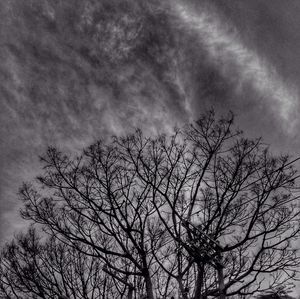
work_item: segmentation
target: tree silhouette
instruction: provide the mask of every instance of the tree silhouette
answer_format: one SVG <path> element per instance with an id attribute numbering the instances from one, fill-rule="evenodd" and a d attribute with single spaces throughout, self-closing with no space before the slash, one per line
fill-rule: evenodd
<path id="1" fill-rule="evenodd" d="M 110 298 L 117 297 L 118 292 L 114 286 L 114 281 L 102 271 L 101 261 L 94 257 L 84 255 L 79 251 L 59 241 L 53 236 L 42 241 L 34 229 L 30 228 L 26 234 L 21 234 L 13 241 L 5 246 L 1 253 L 0 262 L 0 297 L 9 299 L 22 298 L 47 298 L 51 299 L 74 298 L 88 298 L 92 299 L 101 298 Z"/>
<path id="2" fill-rule="evenodd" d="M 300 262 L 292 243 L 299 235 L 299 210 L 297 205 L 296 186 L 297 173 L 293 166 L 296 161 L 285 155 L 273 156 L 260 139 L 246 139 L 241 131 L 234 130 L 232 115 L 218 119 L 211 110 L 193 124 L 171 134 L 148 137 L 138 130 L 133 134 L 122 137 L 115 137 L 109 142 L 98 141 L 77 157 L 70 157 L 51 147 L 42 159 L 44 165 L 44 175 L 40 176 L 38 185 L 25 184 L 20 193 L 25 205 L 22 214 L 24 218 L 42 225 L 45 231 L 55 236 L 81 254 L 97 258 L 105 267 L 105 272 L 137 296 L 145 291 L 149 299 L 171 296 L 179 293 L 184 299 L 217 296 L 251 295 L 292 282 Z"/>

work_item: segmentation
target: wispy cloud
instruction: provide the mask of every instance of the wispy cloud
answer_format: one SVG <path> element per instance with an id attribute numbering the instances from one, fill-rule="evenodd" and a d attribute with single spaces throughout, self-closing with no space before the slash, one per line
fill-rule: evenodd
<path id="1" fill-rule="evenodd" d="M 38 155 L 42 154 L 48 144 L 57 146 L 63 150 L 73 151 L 80 150 L 99 138 L 105 139 L 112 134 L 121 134 L 132 130 L 137 127 L 150 134 L 171 130 L 173 126 L 186 120 L 189 114 L 180 80 L 174 82 L 173 73 L 173 45 L 168 39 L 170 30 L 160 23 L 160 16 L 153 10 L 145 11 L 139 2 L 132 0 L 83 1 L 79 0 L 65 1 L 29 0 L 24 2 L 16 0 L 2 0 L 0 4 L 1 39 L 0 56 L 0 116 L 1 120 L 0 133 L 0 211 L 0 222 L 8 224 L 0 227 L 0 242 L 21 224 L 18 214 L 17 190 L 22 181 L 32 179 L 40 170 Z"/>
<path id="2" fill-rule="evenodd" d="M 204 4 L 200 9 L 196 9 L 189 4 L 178 1 L 172 1 L 174 12 L 182 24 L 196 36 L 200 47 L 205 49 L 209 58 L 215 63 L 222 75 L 228 77 L 233 73 L 237 92 L 249 84 L 255 91 L 260 99 L 273 111 L 279 116 L 286 130 L 291 133 L 297 122 L 295 115 L 297 108 L 298 95 L 294 86 L 287 82 L 277 73 L 275 68 L 263 58 L 253 49 L 251 49 L 243 43 L 242 39 L 236 31 L 233 25 L 223 18 L 209 6 Z"/>

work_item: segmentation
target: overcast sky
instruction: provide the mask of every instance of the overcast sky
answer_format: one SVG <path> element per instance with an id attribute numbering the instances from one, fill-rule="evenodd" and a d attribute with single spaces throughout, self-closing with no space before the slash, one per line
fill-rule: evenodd
<path id="1" fill-rule="evenodd" d="M 25 0 L 0 0 L 0 118 L 1 122 L 0 131 L 0 243 L 24 226 L 18 214 L 21 204 L 17 199 L 17 192 L 22 181 L 31 181 L 41 170 L 38 157 L 50 145 L 55 145 L 62 149 L 78 151 L 98 138 L 104 138 L 111 134 L 122 134 L 138 126 L 149 133 L 164 132 L 177 125 L 196 119 L 206 109 L 212 107 L 221 112 L 226 112 L 230 109 L 237 114 L 237 125 L 251 136 L 263 136 L 274 150 L 299 154 L 299 132 L 300 34 L 300 2 L 292 0 L 215 0 L 205 1 L 167 0 L 163 1 L 91 0 Z"/>

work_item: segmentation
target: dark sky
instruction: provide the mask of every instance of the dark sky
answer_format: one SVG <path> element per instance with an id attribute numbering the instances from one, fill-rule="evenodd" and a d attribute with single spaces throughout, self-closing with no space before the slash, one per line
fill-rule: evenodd
<path id="1" fill-rule="evenodd" d="M 205 1 L 167 0 L 163 1 L 105 0 L 100 1 L 92 0 L 0 0 L 0 120 L 0 165 L 0 242 L 9 238 L 16 231 L 24 226 L 18 215 L 21 204 L 17 199 L 17 191 L 22 181 L 30 181 L 41 171 L 38 156 L 42 154 L 48 145 L 55 145 L 64 150 L 78 151 L 98 138 L 105 138 L 111 134 L 122 134 L 138 126 L 148 133 L 169 131 L 175 124 L 179 125 L 197 118 L 206 109 L 212 107 L 221 112 L 226 112 L 230 109 L 237 114 L 237 124 L 250 136 L 263 136 L 267 143 L 272 144 L 274 150 L 297 154 L 300 141 L 298 135 L 299 125 L 298 88 L 300 81 L 300 2 L 292 0 L 215 0 Z"/>

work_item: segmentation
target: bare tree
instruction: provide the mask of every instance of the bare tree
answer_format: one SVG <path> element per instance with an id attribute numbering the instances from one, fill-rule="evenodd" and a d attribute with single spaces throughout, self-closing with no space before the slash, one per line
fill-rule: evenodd
<path id="1" fill-rule="evenodd" d="M 102 271 L 102 266 L 100 261 L 96 258 L 83 255 L 80 251 L 60 242 L 53 236 L 45 240 L 41 240 L 34 229 L 30 228 L 26 235 L 21 234 L 14 240 L 3 248 L 0 258 L 0 297 L 9 299 L 28 298 L 61 299 L 66 298 L 71 299 L 77 299 L 116 298 L 120 295 L 115 287 L 113 279 Z"/>
<path id="2" fill-rule="evenodd" d="M 80 157 L 72 158 L 51 147 L 42 159 L 45 166 L 45 174 L 39 178 L 40 186 L 23 185 L 21 196 L 25 203 L 23 217 L 43 225 L 46 231 L 56 234 L 76 248 L 76 244 L 84 244 L 84 254 L 92 253 L 106 265 L 106 270 L 126 285 L 135 288 L 135 293 L 146 291 L 148 298 L 153 299 L 155 295 L 163 297 L 178 293 L 185 299 L 215 296 L 251 295 L 293 281 L 300 261 L 291 243 L 299 236 L 299 215 L 295 182 L 297 175 L 293 165 L 296 161 L 287 156 L 273 156 L 260 139 L 251 140 L 244 137 L 242 132 L 234 130 L 232 115 L 218 120 L 212 111 L 198 119 L 196 123 L 181 130 L 177 130 L 171 135 L 161 135 L 153 138 L 144 136 L 140 131 L 124 137 L 116 137 L 109 143 L 98 142 L 86 149 Z"/>

